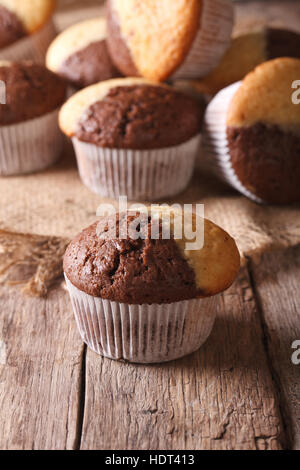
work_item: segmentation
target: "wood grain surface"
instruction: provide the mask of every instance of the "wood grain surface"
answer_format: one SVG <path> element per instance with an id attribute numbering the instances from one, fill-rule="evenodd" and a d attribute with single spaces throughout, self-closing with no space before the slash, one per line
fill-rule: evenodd
<path id="1" fill-rule="evenodd" d="M 84 346 L 77 330 L 68 296 L 63 285 L 53 290 L 47 299 L 26 298 L 17 288 L 0 287 L 0 449 L 185 449 L 300 449 L 300 365 L 292 364 L 293 342 L 300 339 L 300 212 L 298 206 L 282 209 L 279 216 L 276 208 L 256 206 L 220 184 L 212 190 L 213 182 L 201 180 L 196 174 L 190 188 L 178 198 L 181 202 L 204 201 L 209 217 L 241 239 L 241 247 L 247 258 L 236 283 L 219 298 L 216 324 L 207 343 L 195 354 L 169 364 L 146 366 L 114 362 L 97 356 Z M 39 175 L 8 179 L 0 178 L 0 226 L 47 235 L 69 236 L 94 220 L 99 199 L 80 184 L 73 156 L 68 160 Z M 238 21 L 236 31 L 250 29 L 262 23 L 300 28 L 300 2 L 275 0 L 261 7 L 261 2 L 244 2 L 237 7 Z M 88 8 L 65 8 L 56 18 L 60 29 L 79 20 L 100 14 L 99 6 Z"/>

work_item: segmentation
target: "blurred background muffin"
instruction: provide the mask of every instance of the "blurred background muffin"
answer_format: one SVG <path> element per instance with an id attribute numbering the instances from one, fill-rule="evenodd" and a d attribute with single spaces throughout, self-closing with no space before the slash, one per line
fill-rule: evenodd
<path id="1" fill-rule="evenodd" d="M 229 45 L 233 24 L 233 4 L 231 0 L 168 0 L 108 0 L 107 9 L 108 33 L 108 45 L 111 56 L 115 64 L 124 75 L 131 76 L 140 76 L 159 81 L 163 81 L 175 74 L 179 78 L 197 78 L 207 75 L 219 62 Z"/>
<path id="2" fill-rule="evenodd" d="M 0 59 L 7 60 L 23 60 L 30 59 L 44 64 L 46 51 L 50 43 L 56 35 L 56 31 L 53 23 L 52 18 L 56 4 L 56 0 L 0 0 Z"/>
<path id="3" fill-rule="evenodd" d="M 199 148 L 203 114 L 204 110 L 199 102 L 168 86 L 140 78 L 121 78 L 98 83 L 79 92 L 69 99 L 60 112 L 60 125 L 63 132 L 73 140 L 81 177 L 85 185 L 95 192 L 105 197 L 117 198 L 121 195 L 127 195 L 130 200 L 153 200 L 176 194 L 185 189 L 189 182 L 193 173 L 196 154 Z"/>
<path id="4" fill-rule="evenodd" d="M 292 58 L 279 58 L 261 64 L 252 72 L 247 75 L 243 81 L 229 86 L 218 93 L 208 106 L 205 114 L 203 150 L 200 160 L 216 174 L 242 193 L 256 202 L 276 204 L 286 204 L 300 201 L 300 108 L 296 101 L 296 87 L 293 88 L 294 81 L 298 83 L 300 75 L 300 60 Z M 295 100 L 292 99 L 295 92 Z"/>
<path id="5" fill-rule="evenodd" d="M 80 89 L 98 82 L 121 76 L 111 61 L 106 44 L 106 22 L 104 18 L 99 17 L 94 19 L 87 20 L 76 24 L 63 31 L 53 42 L 50 46 L 47 53 L 46 64 L 49 69 L 58 74 L 74 87 Z"/>
<path id="6" fill-rule="evenodd" d="M 66 91 L 65 83 L 57 76 L 43 66 L 29 62 L 16 62 L 0 61 L 0 80 L 5 83 L 5 104 L 0 104 L 0 175 L 6 176 L 29 173 L 39 171 L 48 167 L 58 159 L 62 146 L 62 136 L 58 127 L 58 111 L 65 99 Z"/>

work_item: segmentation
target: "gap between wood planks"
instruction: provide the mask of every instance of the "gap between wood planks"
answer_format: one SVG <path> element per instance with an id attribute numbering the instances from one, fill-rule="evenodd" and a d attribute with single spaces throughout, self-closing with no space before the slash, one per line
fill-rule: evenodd
<path id="1" fill-rule="evenodd" d="M 257 307 L 257 311 L 259 316 L 263 333 L 263 344 L 265 352 L 267 359 L 269 369 L 272 379 L 274 387 L 275 392 L 277 396 L 278 406 L 280 412 L 280 416 L 284 431 L 285 431 L 285 439 L 283 447 L 285 449 L 292 449 L 292 437 L 289 431 L 289 427 L 287 423 L 288 416 L 285 409 L 285 404 L 282 398 L 281 389 L 281 385 L 280 380 L 276 371 L 272 363 L 271 354 L 270 356 L 269 350 L 268 327 L 264 317 L 264 314 L 256 284 L 253 269 L 253 262 L 251 257 L 247 256 L 247 270 L 248 270 L 251 288 L 252 289 Z"/>

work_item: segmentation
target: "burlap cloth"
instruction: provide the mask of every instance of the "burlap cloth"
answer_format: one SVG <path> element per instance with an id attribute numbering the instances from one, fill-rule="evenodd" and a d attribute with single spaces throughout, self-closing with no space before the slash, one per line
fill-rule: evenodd
<path id="1" fill-rule="evenodd" d="M 66 143 L 65 150 L 61 160 L 57 165 L 42 173 L 20 177 L 0 178 L 0 229 L 7 229 L 11 231 L 45 236 L 47 238 L 31 237 L 22 238 L 11 233 L 0 233 L 0 280 L 9 265 L 13 265 L 15 261 L 24 267 L 30 267 L 30 292 L 44 295 L 48 287 L 61 270 L 61 257 L 68 239 L 72 238 L 75 234 L 96 220 L 97 207 L 103 202 L 108 202 L 91 193 L 81 182 L 78 174 L 74 155 L 70 144 Z M 162 202 L 205 203 L 205 216 L 220 225 L 236 239 L 242 254 L 254 257 L 258 260 L 261 253 L 268 250 L 282 249 L 300 243 L 300 205 L 285 207 L 258 206 L 219 182 L 196 171 L 193 179 L 188 189 L 174 200 Z M 300 28 L 300 5 L 295 9 L 288 8 L 288 2 L 273 2 L 277 7 L 271 11 L 271 23 L 284 26 L 284 19 L 277 3 L 285 4 L 285 14 L 295 22 L 295 11 L 299 13 L 297 23 Z M 60 28 L 84 16 L 89 17 L 95 14 L 94 8 L 84 11 L 65 11 L 57 18 Z M 251 17 L 248 2 L 245 7 L 246 17 L 238 11 L 239 17 L 238 26 L 244 23 L 244 30 L 249 22 L 252 28 L 255 17 L 253 10 Z M 266 12 L 260 12 L 259 24 L 263 20 L 267 23 Z M 51 239 L 51 236 L 60 238 Z"/>

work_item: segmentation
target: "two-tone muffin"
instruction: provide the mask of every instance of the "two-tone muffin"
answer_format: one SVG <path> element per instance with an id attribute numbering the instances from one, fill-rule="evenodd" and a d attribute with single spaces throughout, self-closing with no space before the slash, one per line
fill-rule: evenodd
<path id="1" fill-rule="evenodd" d="M 159 81 L 163 81 L 173 75 L 179 78 L 197 78 L 207 75 L 218 63 L 229 46 L 233 23 L 233 4 L 231 0 L 109 0 L 107 13 L 108 25 L 108 45 L 111 56 L 115 64 L 124 75 L 131 76 L 139 76 Z"/>
<path id="2" fill-rule="evenodd" d="M 24 60 L 32 60 L 39 63 L 45 63 L 45 56 L 48 46 L 55 36 L 56 32 L 52 19 L 52 15 L 56 4 L 56 0 L 0 0 L 0 59 L 17 61 Z"/>
<path id="3" fill-rule="evenodd" d="M 60 154 L 63 138 L 58 126 L 58 111 L 64 101 L 66 90 L 65 83 L 57 76 L 43 66 L 29 62 L 15 63 L 17 62 L 0 61 L 0 81 L 5 84 L 4 97 L 5 104 L 0 104 L 0 175 L 12 175 L 28 173 L 41 170 L 49 166 L 56 161 Z"/>
<path id="4" fill-rule="evenodd" d="M 203 112 L 203 108 L 197 101 L 167 86 L 143 79 L 134 78 L 111 80 L 94 85 L 79 92 L 69 99 L 62 109 L 60 115 L 60 126 L 63 132 L 73 140 L 81 177 L 85 185 L 100 196 L 118 198 L 121 194 L 133 200 L 152 200 L 174 195 L 185 189 L 189 182 L 193 172 L 195 159 L 199 146 Z"/>
<path id="5" fill-rule="evenodd" d="M 46 64 L 48 68 L 62 77 L 73 87 L 78 89 L 86 87 L 93 84 L 120 76 L 120 74 L 111 61 L 106 44 L 106 22 L 104 18 L 95 18 L 74 25 L 58 35 L 49 48 L 46 57 Z"/>
<path id="6" fill-rule="evenodd" d="M 219 65 L 211 74 L 201 80 L 194 81 L 191 85 L 197 92 L 209 95 L 213 95 L 222 89 L 236 82 L 241 80 L 256 67 L 266 61 L 281 57 L 285 57 L 300 58 L 300 34 L 289 30 L 272 28 L 264 28 L 261 30 L 239 36 L 233 39 L 230 46 Z"/>
<path id="7" fill-rule="evenodd" d="M 215 320 L 217 295 L 228 288 L 237 276 L 240 265 L 240 256 L 234 240 L 218 226 L 193 214 L 171 209 L 154 207 L 152 211 L 119 213 L 103 218 L 79 234 L 69 245 L 64 258 L 64 272 L 80 334 L 89 347 L 99 354 L 113 359 L 144 363 L 162 362 L 172 360 L 194 352 L 204 343 L 211 331 Z M 187 238 L 183 235 L 193 231 L 199 240 L 192 236 Z M 192 248 L 189 243 L 197 243 Z"/>
<path id="8" fill-rule="evenodd" d="M 259 66 L 242 81 L 230 86 L 219 92 L 209 105 L 205 115 L 205 125 L 203 145 L 202 163 L 206 163 L 215 172 L 235 188 L 248 197 L 259 203 L 287 204 L 300 201 L 300 106 L 292 96 L 297 94 L 296 88 L 300 75 L 300 60 L 289 58 L 279 58 L 265 63 Z"/>

